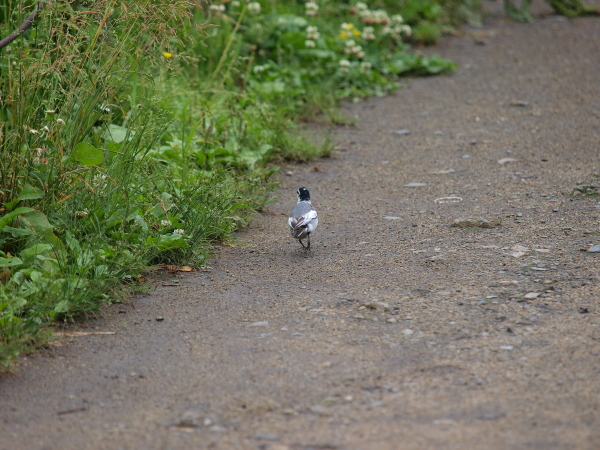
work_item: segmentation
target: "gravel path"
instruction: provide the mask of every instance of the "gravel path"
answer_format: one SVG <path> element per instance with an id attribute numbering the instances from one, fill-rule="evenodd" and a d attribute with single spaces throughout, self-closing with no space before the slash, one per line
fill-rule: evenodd
<path id="1" fill-rule="evenodd" d="M 276 200 L 231 247 L 222 247 L 210 270 L 183 277 L 127 304 L 108 307 L 104 317 L 78 330 L 86 333 L 115 332 L 63 337 L 48 354 L 22 359 L 18 372 L 0 381 L 0 449 L 377 449 L 474 448 L 497 449 L 600 449 L 600 254 L 584 251 L 600 242 L 600 197 L 579 192 L 600 185 L 600 24 L 599 18 L 568 20 L 550 15 L 526 26 L 495 17 L 481 30 L 445 40 L 435 50 L 460 64 L 453 76 L 411 80 L 410 86 L 387 98 L 351 105 L 346 110 L 358 126 L 339 130 L 336 157 L 312 165 L 288 168 Z M 320 217 L 308 258 L 288 233 L 286 220 L 299 186 L 308 186 Z"/>

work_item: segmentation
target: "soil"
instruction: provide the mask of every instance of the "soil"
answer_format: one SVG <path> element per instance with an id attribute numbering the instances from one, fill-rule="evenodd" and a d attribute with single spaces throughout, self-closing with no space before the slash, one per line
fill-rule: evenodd
<path id="1" fill-rule="evenodd" d="M 276 199 L 231 246 L 221 246 L 208 271 L 169 278 L 150 294 L 105 309 L 103 317 L 71 329 L 85 334 L 59 337 L 48 352 L 21 359 L 16 372 L 0 381 L 0 449 L 400 449 L 427 448 L 600 449 L 600 254 L 584 251 L 600 242 L 600 197 L 592 192 L 600 183 L 600 19 L 594 18 L 564 19 L 539 6 L 534 24 L 517 24 L 498 14 L 488 19 L 483 28 L 445 39 L 433 50 L 459 64 L 454 75 L 410 80 L 407 87 L 386 98 L 346 105 L 346 113 L 356 119 L 356 126 L 338 129 L 335 157 L 310 165 L 284 168 Z M 299 186 L 308 186 L 320 218 L 309 256 L 289 234 L 286 222 Z"/>

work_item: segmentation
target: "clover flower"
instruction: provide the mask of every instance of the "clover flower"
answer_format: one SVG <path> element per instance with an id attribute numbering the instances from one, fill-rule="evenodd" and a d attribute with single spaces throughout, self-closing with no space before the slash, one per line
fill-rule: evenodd
<path id="1" fill-rule="evenodd" d="M 367 9 L 359 11 L 360 20 L 364 23 L 369 25 L 376 24 L 380 25 L 387 26 L 392 22 L 389 16 L 385 10 L 370 10 Z"/>
<path id="2" fill-rule="evenodd" d="M 248 3 L 248 10 L 253 14 L 260 14 L 261 10 L 261 6 L 259 2 L 250 2 L 252 3 Z"/>
<path id="3" fill-rule="evenodd" d="M 108 182 L 107 181 L 107 176 L 104 174 L 103 174 L 96 176 L 92 181 L 92 185 L 96 188 L 101 190 L 107 187 Z"/>
<path id="4" fill-rule="evenodd" d="M 351 65 L 350 61 L 344 59 L 339 61 L 340 70 L 343 72 L 348 72 Z"/>
<path id="5" fill-rule="evenodd" d="M 319 10 L 319 6 L 313 1 L 309 1 L 305 3 L 306 11 L 306 15 L 311 16 L 315 16 Z"/>
<path id="6" fill-rule="evenodd" d="M 372 68 L 372 64 L 368 62 L 361 62 L 360 67 L 362 73 L 368 73 Z"/>
<path id="7" fill-rule="evenodd" d="M 164 227 L 168 227 L 172 226 L 172 222 L 170 220 L 166 219 L 162 220 L 161 219 L 160 225 Z"/>
<path id="8" fill-rule="evenodd" d="M 309 39 L 305 41 L 305 46 L 308 48 L 315 48 L 316 46 L 316 44 L 314 40 L 311 40 Z"/>
<path id="9" fill-rule="evenodd" d="M 373 40 L 376 38 L 374 32 L 374 27 L 368 26 L 366 27 L 364 27 L 362 31 L 362 38 L 365 40 Z"/>
<path id="10" fill-rule="evenodd" d="M 83 209 L 85 210 L 77 211 L 74 214 L 75 217 L 80 218 L 80 219 L 85 217 L 89 215 L 89 209 Z"/>
<path id="11" fill-rule="evenodd" d="M 318 28 L 313 26 L 309 26 L 306 30 L 307 34 L 307 39 L 314 40 L 315 40 L 319 39 L 320 35 L 319 31 L 318 33 Z"/>
<path id="12" fill-rule="evenodd" d="M 399 40 L 402 35 L 410 36 L 412 33 L 412 28 L 408 25 L 396 25 L 394 26 L 387 26 L 383 27 L 382 32 L 385 35 L 390 35 L 394 39 Z"/>
<path id="13" fill-rule="evenodd" d="M 361 46 L 356 44 L 357 43 L 353 40 L 351 39 L 347 41 L 346 40 L 344 52 L 347 54 L 351 55 L 355 55 L 360 59 L 364 57 L 365 55 Z"/>
<path id="14" fill-rule="evenodd" d="M 183 235 L 185 234 L 185 230 L 180 228 L 179 228 L 172 231 L 176 234 Z"/>
<path id="15" fill-rule="evenodd" d="M 256 73 L 260 73 L 264 72 L 265 68 L 264 66 L 260 65 L 255 65 L 253 68 L 253 72 Z"/>
<path id="16" fill-rule="evenodd" d="M 392 15 L 391 18 L 392 23 L 396 24 L 400 24 L 404 23 L 404 19 L 403 18 L 400 14 L 395 14 L 397 15 Z"/>
<path id="17" fill-rule="evenodd" d="M 225 10 L 225 5 L 210 5 L 209 10 L 220 12 L 224 12 Z"/>

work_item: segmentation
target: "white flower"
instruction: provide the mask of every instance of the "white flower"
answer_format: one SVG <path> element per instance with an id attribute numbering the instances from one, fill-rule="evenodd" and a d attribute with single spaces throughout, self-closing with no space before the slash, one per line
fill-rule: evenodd
<path id="1" fill-rule="evenodd" d="M 262 73 L 265 69 L 265 67 L 261 65 L 255 65 L 253 69 L 253 72 L 256 73 Z"/>
<path id="2" fill-rule="evenodd" d="M 403 17 L 399 14 L 395 14 L 397 15 L 392 15 L 391 18 L 392 22 L 396 24 L 401 24 L 404 22 Z"/>
<path id="3" fill-rule="evenodd" d="M 236 8 L 240 6 L 240 2 L 236 0 L 235 0 L 231 2 L 231 6 Z"/>
<path id="4" fill-rule="evenodd" d="M 253 14 L 260 14 L 261 10 L 261 6 L 260 3 L 256 2 L 252 2 L 248 4 L 248 10 Z"/>
<path id="5" fill-rule="evenodd" d="M 46 109 L 45 114 L 52 114 L 56 113 L 56 110 L 47 110 Z"/>
<path id="6" fill-rule="evenodd" d="M 316 15 L 319 9 L 319 6 L 313 1 L 309 1 L 305 3 L 306 11 L 306 15 L 312 16 Z"/>
<path id="7" fill-rule="evenodd" d="M 319 31 L 318 33 L 318 28 L 313 26 L 310 26 L 306 28 L 307 34 L 307 38 L 311 40 L 315 40 L 319 39 L 320 35 Z"/>
<path id="8" fill-rule="evenodd" d="M 316 47 L 316 44 L 314 40 L 310 40 L 310 39 L 305 41 L 305 46 L 308 48 L 312 48 Z"/>
<path id="9" fill-rule="evenodd" d="M 351 65 L 350 61 L 344 59 L 339 61 L 340 69 L 343 72 L 348 72 L 349 69 Z"/>
<path id="10" fill-rule="evenodd" d="M 175 234 L 183 235 L 185 234 L 185 230 L 180 228 L 176 229 L 174 231 Z"/>
<path id="11" fill-rule="evenodd" d="M 361 59 L 364 58 L 365 54 L 363 51 L 361 51 L 356 54 L 357 58 Z"/>
<path id="12" fill-rule="evenodd" d="M 210 5 L 209 9 L 214 11 L 223 12 L 225 11 L 225 5 Z"/>
<path id="13" fill-rule="evenodd" d="M 30 133 L 36 135 L 40 133 L 38 131 L 33 129 L 29 129 L 29 131 Z"/>
<path id="14" fill-rule="evenodd" d="M 373 40 L 375 39 L 374 28 L 370 26 L 364 27 L 362 34 L 363 39 L 368 40 Z"/>
<path id="15" fill-rule="evenodd" d="M 361 2 L 357 2 L 355 5 L 356 9 L 360 11 L 363 11 L 368 10 L 368 6 L 365 3 Z"/>
<path id="16" fill-rule="evenodd" d="M 372 67 L 371 63 L 367 62 L 361 62 L 360 66 L 362 74 L 363 73 L 367 73 L 370 71 Z"/>
<path id="17" fill-rule="evenodd" d="M 359 14 L 361 21 L 367 24 L 378 24 L 386 26 L 390 24 L 391 20 L 386 11 L 384 10 L 376 10 L 372 11 L 368 10 L 361 10 Z"/>
<path id="18" fill-rule="evenodd" d="M 412 30 L 410 26 L 408 25 L 403 25 L 399 28 L 401 28 L 401 33 L 406 35 L 409 36 L 412 34 Z"/>
<path id="19" fill-rule="evenodd" d="M 83 218 L 89 215 L 89 209 L 85 209 L 81 211 L 77 211 L 74 213 L 75 217 L 79 218 Z"/>
<path id="20" fill-rule="evenodd" d="M 92 184 L 95 188 L 100 189 L 105 189 L 107 185 L 107 180 L 106 182 L 107 176 L 104 174 L 97 176 L 92 180 Z"/>
<path id="21" fill-rule="evenodd" d="M 65 121 L 63 119 L 59 118 L 56 121 L 57 124 L 60 125 L 65 125 Z"/>
<path id="22" fill-rule="evenodd" d="M 356 42 L 353 40 L 351 39 L 345 42 L 345 46 L 349 49 L 351 49 L 355 47 L 356 46 Z"/>
<path id="23" fill-rule="evenodd" d="M 164 227 L 168 227 L 172 226 L 172 222 L 170 220 L 164 219 L 166 220 L 161 220 L 160 224 Z"/>

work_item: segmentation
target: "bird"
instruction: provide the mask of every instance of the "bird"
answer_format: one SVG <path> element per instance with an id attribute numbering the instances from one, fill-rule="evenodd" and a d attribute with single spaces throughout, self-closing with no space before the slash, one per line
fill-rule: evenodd
<path id="1" fill-rule="evenodd" d="M 318 218 L 317 213 L 311 203 L 309 190 L 305 187 L 300 187 L 297 191 L 297 203 L 290 215 L 288 220 L 291 236 L 299 241 L 306 253 L 310 248 L 310 234 L 316 229 L 318 222 Z M 306 238 L 307 240 L 307 246 L 301 241 Z"/>

